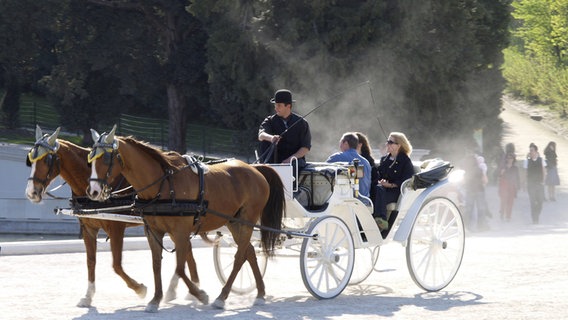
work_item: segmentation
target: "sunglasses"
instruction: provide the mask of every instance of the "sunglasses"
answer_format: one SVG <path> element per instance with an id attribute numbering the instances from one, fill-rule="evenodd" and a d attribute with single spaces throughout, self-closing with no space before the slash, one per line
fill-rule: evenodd
<path id="1" fill-rule="evenodd" d="M 399 144 L 391 140 L 387 140 L 386 143 L 390 145 L 395 144 Z"/>

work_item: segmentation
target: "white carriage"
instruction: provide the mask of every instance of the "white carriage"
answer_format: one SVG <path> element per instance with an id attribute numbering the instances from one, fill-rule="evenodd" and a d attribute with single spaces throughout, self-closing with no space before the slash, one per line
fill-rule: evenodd
<path id="1" fill-rule="evenodd" d="M 397 203 L 388 204 L 390 229 L 381 232 L 372 217 L 373 208 L 370 199 L 357 195 L 358 186 L 357 179 L 362 173 L 353 166 L 345 163 L 311 163 L 301 172 L 292 172 L 292 165 L 276 164 L 271 165 L 280 175 L 286 188 L 286 210 L 283 233 L 278 247 L 299 252 L 300 268 L 303 281 L 310 294 L 320 299 L 328 299 L 339 295 L 347 285 L 360 283 L 366 279 L 374 269 L 378 258 L 380 246 L 391 241 L 400 242 L 406 249 L 407 266 L 412 279 L 421 288 L 427 291 L 438 291 L 447 286 L 454 278 L 461 264 L 465 241 L 464 225 L 458 206 L 458 192 L 452 176 L 460 176 L 459 170 L 450 174 L 451 166 L 448 162 L 430 159 L 417 168 L 417 174 L 403 183 L 401 187 L 402 193 Z M 228 232 L 220 230 L 214 252 L 215 268 L 220 281 L 225 283 L 233 264 L 233 258 L 236 248 Z M 233 292 L 244 293 L 255 290 L 255 283 L 251 268 L 245 263 L 233 285 Z M 267 260 L 259 246 L 259 241 L 253 239 L 263 275 L 267 266 Z"/>

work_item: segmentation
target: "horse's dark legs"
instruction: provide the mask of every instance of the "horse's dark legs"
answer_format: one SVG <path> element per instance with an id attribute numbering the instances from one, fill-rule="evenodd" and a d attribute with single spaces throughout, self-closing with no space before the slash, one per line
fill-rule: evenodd
<path id="1" fill-rule="evenodd" d="M 145 309 L 146 312 L 157 312 L 160 302 L 163 296 L 161 274 L 162 253 L 162 249 L 164 233 L 162 232 L 159 233 L 153 230 L 146 229 L 146 234 L 151 251 L 152 257 L 152 262 L 154 278 L 155 290 L 154 296 L 150 302 L 147 305 Z"/>
<path id="2" fill-rule="evenodd" d="M 99 229 L 86 226 L 80 219 L 80 224 L 81 226 L 83 239 L 86 251 L 87 264 L 88 274 L 88 287 L 85 296 L 78 302 L 77 307 L 90 307 L 96 290 L 95 283 L 95 276 L 96 258 L 97 244 L 96 240 Z"/>
<path id="3" fill-rule="evenodd" d="M 128 287 L 134 290 L 140 298 L 144 298 L 146 296 L 147 290 L 146 286 L 142 284 L 137 282 L 133 279 L 128 276 L 122 267 L 122 256 L 124 240 L 125 229 L 126 227 L 124 223 L 118 222 L 114 222 L 107 226 L 105 231 L 110 238 L 110 243 L 113 260 L 113 270 L 124 280 Z"/>

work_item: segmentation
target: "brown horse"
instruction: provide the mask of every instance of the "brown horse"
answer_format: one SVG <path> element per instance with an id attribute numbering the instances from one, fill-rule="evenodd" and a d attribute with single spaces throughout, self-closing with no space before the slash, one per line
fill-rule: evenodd
<path id="1" fill-rule="evenodd" d="M 128 137 L 115 137 L 116 125 L 111 132 L 100 135 L 93 130 L 93 137 L 96 142 L 91 153 L 92 169 L 91 183 L 87 192 L 92 200 L 105 200 L 108 196 L 108 185 L 114 181 L 119 174 L 123 174 L 137 191 L 138 197 L 146 203 L 167 203 L 172 205 L 192 201 L 204 210 L 181 216 L 142 213 L 148 230 L 148 239 L 152 254 L 155 289 L 155 295 L 146 308 L 147 312 L 157 312 L 162 295 L 161 272 L 161 244 L 164 234 L 168 233 L 175 244 L 177 256 L 177 265 L 176 272 L 186 283 L 191 293 L 204 303 L 208 303 L 206 293 L 195 288 L 184 273 L 183 258 L 188 249 L 186 239 L 197 230 L 210 231 L 226 225 L 231 232 L 234 240 L 238 246 L 232 271 L 214 304 L 218 308 L 223 308 L 237 274 L 246 260 L 251 266 L 257 286 L 257 297 L 254 304 L 264 303 L 265 288 L 256 258 L 255 251 L 250 242 L 254 224 L 261 220 L 261 240 L 263 249 L 269 256 L 273 254 L 274 245 L 281 227 L 284 207 L 284 188 L 276 172 L 268 167 L 257 169 L 239 160 L 232 160 L 209 166 L 209 171 L 202 175 L 193 172 L 184 157 L 175 152 L 163 152 L 147 144 Z"/>
<path id="2" fill-rule="evenodd" d="M 88 200 L 86 193 L 91 168 L 88 166 L 87 159 L 90 150 L 58 138 L 59 128 L 51 135 L 42 135 L 42 131 L 39 125 L 36 129 L 37 142 L 28 154 L 26 161 L 31 168 L 31 173 L 26 190 L 26 195 L 31 202 L 37 203 L 41 202 L 49 184 L 59 175 L 68 183 L 71 189 L 73 201 L 79 201 Z M 87 218 L 79 218 L 84 243 L 87 257 L 88 279 L 88 288 L 85 296 L 78 303 L 78 307 L 90 307 L 95 291 L 95 274 L 97 243 L 97 235 L 102 228 L 109 237 L 113 261 L 113 269 L 125 282 L 129 288 L 133 289 L 141 298 L 146 297 L 147 287 L 137 282 L 128 276 L 122 267 L 123 238 L 127 227 L 141 226 L 139 224 Z M 192 280 L 197 283 L 199 282 L 194 259 L 190 252 L 188 263 Z M 171 301 L 175 296 L 175 289 L 179 278 L 174 274 L 167 296 Z M 116 184 L 124 182 L 124 188 L 129 185 L 122 179 L 117 179 Z"/>

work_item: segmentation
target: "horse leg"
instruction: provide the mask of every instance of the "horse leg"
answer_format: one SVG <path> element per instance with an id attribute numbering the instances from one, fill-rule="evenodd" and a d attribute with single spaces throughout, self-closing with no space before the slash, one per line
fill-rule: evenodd
<path id="1" fill-rule="evenodd" d="M 193 261 L 193 257 L 191 251 L 191 245 L 189 241 L 189 234 L 181 233 L 182 234 L 177 234 L 171 237 L 176 246 L 176 267 L 175 274 L 184 281 L 187 286 L 189 290 L 189 294 L 195 296 L 198 300 L 204 304 L 208 304 L 209 298 L 205 291 L 201 290 L 189 279 L 185 273 L 185 264 L 190 255 Z"/>
<path id="2" fill-rule="evenodd" d="M 252 234 L 252 230 L 250 227 L 235 223 L 230 223 L 227 225 L 237 245 L 237 251 L 234 258 L 234 265 L 225 285 L 222 289 L 220 294 L 213 303 L 213 306 L 220 309 L 224 308 L 226 300 L 230 292 L 233 283 L 237 275 L 245 261 L 248 249 L 251 245 L 250 240 Z M 255 280 L 257 280 L 257 288 L 258 286 L 258 278 L 255 273 Z M 258 265 L 255 266 L 259 274 L 260 273 Z M 253 266 L 253 273 L 255 268 Z"/>
<path id="3" fill-rule="evenodd" d="M 90 227 L 84 225 L 80 219 L 80 224 L 81 226 L 83 239 L 86 251 L 87 262 L 88 276 L 88 287 L 85 296 L 78 302 L 77 307 L 90 307 L 96 290 L 95 283 L 95 276 L 96 258 L 97 244 L 96 240 L 99 229 Z"/>
<path id="4" fill-rule="evenodd" d="M 194 257 L 192 253 L 192 248 L 191 241 L 189 241 L 189 249 L 187 257 L 187 263 L 190 275 L 191 280 L 199 289 L 199 279 L 196 264 Z M 164 300 L 167 302 L 174 300 L 177 296 L 176 291 L 177 287 L 180 277 L 174 272 L 170 281 L 170 284 L 166 293 Z M 186 295 L 186 300 L 190 300 L 190 294 Z"/>
<path id="5" fill-rule="evenodd" d="M 257 296 L 255 300 L 254 305 L 265 305 L 265 287 L 258 263 L 256 253 L 253 245 L 249 242 L 248 249 L 246 253 L 246 258 L 248 262 L 251 267 L 257 286 Z"/>
<path id="6" fill-rule="evenodd" d="M 134 290 L 140 298 L 144 298 L 146 296 L 147 290 L 146 286 L 142 284 L 137 282 L 133 279 L 128 276 L 122 267 L 122 256 L 124 240 L 125 229 L 126 227 L 124 223 L 120 222 L 113 222 L 106 228 L 109 230 L 105 230 L 110 238 L 110 243 L 113 260 L 113 270 L 124 280 L 128 287 Z"/>
<path id="7" fill-rule="evenodd" d="M 197 270 L 196 262 L 193 255 L 191 241 L 189 241 L 189 249 L 187 257 L 187 264 L 192 282 L 198 287 L 199 287 L 200 282 Z"/>
<path id="8" fill-rule="evenodd" d="M 179 276 L 174 272 L 170 281 L 170 283 L 167 291 L 165 295 L 164 300 L 167 302 L 174 300 L 177 296 L 176 290 L 179 282 Z"/>
<path id="9" fill-rule="evenodd" d="M 153 230 L 150 230 L 147 226 L 146 230 L 146 234 L 149 246 L 151 251 L 152 257 L 152 262 L 154 278 L 155 290 L 154 296 L 151 300 L 147 305 L 145 309 L 146 312 L 157 312 L 161 300 L 163 296 L 162 285 L 161 273 L 162 253 L 164 232 L 157 232 Z"/>

